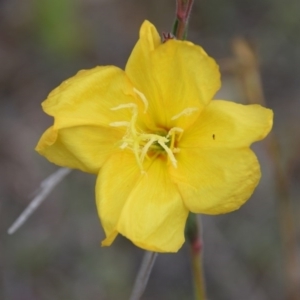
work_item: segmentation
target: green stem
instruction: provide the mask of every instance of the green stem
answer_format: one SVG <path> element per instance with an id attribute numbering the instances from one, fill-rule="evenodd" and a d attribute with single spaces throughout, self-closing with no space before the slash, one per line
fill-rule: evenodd
<path id="1" fill-rule="evenodd" d="M 203 267 L 203 248 L 202 233 L 200 221 L 200 216 L 191 213 L 188 219 L 186 229 L 186 237 L 188 242 L 190 246 L 191 260 L 191 264 L 193 276 L 194 284 L 195 296 L 195 300 L 206 300 L 205 281 Z"/>
<path id="2" fill-rule="evenodd" d="M 193 249 L 191 255 L 192 265 L 193 277 L 194 281 L 195 297 L 196 300 L 204 300 L 206 299 L 205 288 L 203 270 L 202 261 L 202 257 L 201 253 L 193 253 Z"/>

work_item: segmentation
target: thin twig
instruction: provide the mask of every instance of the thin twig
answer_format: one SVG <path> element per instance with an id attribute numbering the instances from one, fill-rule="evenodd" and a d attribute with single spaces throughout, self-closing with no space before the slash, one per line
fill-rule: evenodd
<path id="1" fill-rule="evenodd" d="M 35 193 L 36 195 L 27 207 L 10 227 L 8 230 L 8 234 L 12 234 L 16 232 L 27 220 L 35 211 L 47 197 L 56 186 L 59 183 L 71 172 L 71 169 L 65 168 L 60 168 L 55 172 L 42 181 L 39 188 Z"/>
<path id="2" fill-rule="evenodd" d="M 157 253 L 155 252 L 146 252 L 143 258 L 143 260 L 140 269 L 136 278 L 135 282 L 130 299 L 131 300 L 139 300 L 143 293 L 147 285 L 153 266 L 155 261 L 157 257 Z"/>

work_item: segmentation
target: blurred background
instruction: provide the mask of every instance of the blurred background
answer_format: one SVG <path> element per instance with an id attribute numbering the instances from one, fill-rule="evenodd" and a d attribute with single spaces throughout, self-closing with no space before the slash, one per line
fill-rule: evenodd
<path id="1" fill-rule="evenodd" d="M 1 0 L 0 5 L 0 300 L 83 300 L 119 300 L 128 299 L 144 252 L 120 236 L 110 248 L 100 248 L 103 232 L 96 212 L 94 196 L 95 177 L 74 170 L 55 190 L 23 227 L 12 236 L 7 235 L 7 229 L 29 203 L 40 182 L 57 169 L 33 150 L 41 134 L 53 121 L 43 113 L 40 105 L 50 91 L 63 80 L 75 74 L 78 70 L 91 68 L 97 65 L 116 65 L 123 68 L 137 39 L 140 25 L 146 19 L 154 23 L 160 33 L 170 31 L 174 20 L 175 0 Z M 300 4 L 298 0 L 218 0 L 204 1 L 196 0 L 191 18 L 188 39 L 203 46 L 219 63 L 222 71 L 223 86 L 216 98 L 227 99 L 243 103 L 251 102 L 264 103 L 275 111 L 274 135 L 254 146 L 261 163 L 263 177 L 252 198 L 239 211 L 221 216 L 203 216 L 205 252 L 204 259 L 208 298 L 212 300 L 298 300 L 299 266 L 300 164 L 300 81 L 300 20 L 299 16 Z M 194 299 L 188 247 L 186 245 L 176 254 L 159 254 L 143 298 L 145 300 L 173 300 Z"/>

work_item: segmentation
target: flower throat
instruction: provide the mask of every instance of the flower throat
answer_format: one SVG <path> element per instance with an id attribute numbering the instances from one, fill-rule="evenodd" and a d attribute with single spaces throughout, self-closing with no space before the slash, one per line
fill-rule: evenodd
<path id="1" fill-rule="evenodd" d="M 184 130 L 179 127 L 172 127 L 165 135 L 160 132 L 158 133 L 149 133 L 138 130 L 136 125 L 138 116 L 138 106 L 134 103 L 125 103 L 127 104 L 122 104 L 116 107 L 111 108 L 111 110 L 116 111 L 122 109 L 132 109 L 132 116 L 130 121 L 119 121 L 108 124 L 113 127 L 126 127 L 127 131 L 123 137 L 120 147 L 122 149 L 130 149 L 134 154 L 137 162 L 142 172 L 143 172 L 143 163 L 146 157 L 148 159 L 155 158 L 159 155 L 166 154 L 170 163 L 177 169 L 177 161 L 175 155 L 181 150 L 175 146 L 180 139 Z M 146 113 L 148 108 L 148 101 L 143 93 L 134 88 L 134 92 L 137 94 L 144 105 L 144 113 Z M 197 110 L 197 108 L 188 108 L 171 118 L 174 120 L 184 115 L 189 114 L 193 111 Z"/>

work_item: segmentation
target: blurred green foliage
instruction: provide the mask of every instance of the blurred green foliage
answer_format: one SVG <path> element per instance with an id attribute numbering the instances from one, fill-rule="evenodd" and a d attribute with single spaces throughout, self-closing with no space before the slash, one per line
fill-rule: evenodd
<path id="1" fill-rule="evenodd" d="M 67 57 L 75 56 L 84 46 L 84 41 L 82 37 L 81 22 L 79 14 L 79 5 L 77 0 L 34 0 L 34 6 L 35 28 L 37 32 L 38 38 L 44 46 L 49 52 Z"/>

